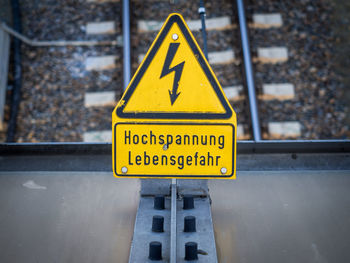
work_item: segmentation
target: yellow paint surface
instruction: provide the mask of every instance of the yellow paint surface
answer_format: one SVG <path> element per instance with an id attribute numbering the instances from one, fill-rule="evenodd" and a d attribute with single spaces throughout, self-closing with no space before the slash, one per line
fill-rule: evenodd
<path id="1" fill-rule="evenodd" d="M 224 113 L 225 111 L 223 107 L 204 72 L 181 31 L 178 25 L 174 23 L 168 33 L 158 50 L 147 70 L 144 74 L 137 87 L 126 106 L 123 112 L 197 112 Z M 173 83 L 175 71 L 161 78 L 160 77 L 170 43 L 181 43 L 170 66 L 172 67 L 184 62 L 184 66 L 179 83 L 178 91 L 180 94 L 175 103 L 171 105 L 169 97 L 169 90 L 171 91 L 173 87 Z M 178 36 L 178 40 L 173 40 L 172 36 L 175 34 Z"/>
<path id="2" fill-rule="evenodd" d="M 229 124 L 225 125 L 179 124 L 154 123 L 136 124 L 127 124 L 121 123 L 116 125 L 115 129 L 114 144 L 115 159 L 114 168 L 116 176 L 136 176 L 140 177 L 144 176 L 169 177 L 176 177 L 181 178 L 181 175 L 196 177 L 214 176 L 223 178 L 234 177 L 234 157 L 235 151 L 233 141 L 235 135 L 233 126 Z M 123 166 L 128 170 L 123 172 Z M 225 173 L 222 172 L 222 168 L 226 169 Z"/>

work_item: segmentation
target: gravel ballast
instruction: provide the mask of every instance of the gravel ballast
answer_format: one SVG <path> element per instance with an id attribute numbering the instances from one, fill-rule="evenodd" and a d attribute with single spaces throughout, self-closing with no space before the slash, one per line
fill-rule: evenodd
<path id="1" fill-rule="evenodd" d="M 347 102 L 343 98 L 347 89 L 346 82 L 337 61 L 337 37 L 333 28 L 337 21 L 337 5 L 327 0 L 316 1 L 306 0 L 296 2 L 251 0 L 246 2 L 246 12 L 248 24 L 252 24 L 254 14 L 281 13 L 283 24 L 279 27 L 262 29 L 249 27 L 249 32 L 257 94 L 262 95 L 263 84 L 278 83 L 292 83 L 296 89 L 294 99 L 283 100 L 258 100 L 263 139 L 275 139 L 268 134 L 268 126 L 269 122 L 298 121 L 301 125 L 301 135 L 296 139 L 344 139 L 350 137 L 350 125 L 346 120 L 348 111 Z M 111 114 L 113 106 L 84 108 L 84 92 L 114 91 L 118 101 L 122 93 L 122 47 L 54 47 L 34 48 L 23 45 L 22 49 L 23 85 L 16 137 L 17 142 L 82 141 L 84 132 L 111 129 Z M 89 3 L 85 0 L 73 1 L 66 0 L 62 1 L 43 0 L 39 1 L 21 0 L 23 33 L 29 37 L 39 40 L 114 40 L 121 35 L 121 2 Z M 245 85 L 243 63 L 236 8 L 232 1 L 221 0 L 213 2 L 206 1 L 207 18 L 230 16 L 233 27 L 221 30 L 212 30 L 208 32 L 208 52 L 224 51 L 232 48 L 236 58 L 233 63 L 211 66 L 223 87 Z M 131 1 L 132 71 L 136 71 L 138 65 L 137 57 L 146 52 L 158 32 L 139 32 L 137 28 L 137 19 L 164 21 L 170 12 L 179 12 L 188 20 L 199 19 L 197 1 L 170 1 Z M 245 87 L 240 95 L 240 100 L 230 101 L 238 116 L 238 123 L 243 125 L 246 138 L 251 138 L 251 127 L 248 101 Z M 272 64 L 257 62 L 257 49 L 265 47 L 286 47 L 288 51 L 288 61 Z M 116 68 L 102 71 L 87 71 L 85 65 L 86 57 L 116 55 Z M 87 22 L 115 21 L 116 34 L 96 35 L 89 35 L 85 32 Z M 193 34 L 202 48 L 202 34 L 197 31 Z"/>

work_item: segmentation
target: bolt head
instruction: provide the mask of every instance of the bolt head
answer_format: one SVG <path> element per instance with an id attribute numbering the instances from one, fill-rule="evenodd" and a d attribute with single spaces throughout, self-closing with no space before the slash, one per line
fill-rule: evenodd
<path id="1" fill-rule="evenodd" d="M 178 39 L 178 35 L 177 34 L 173 34 L 172 37 L 173 40 L 177 40 Z"/>
<path id="2" fill-rule="evenodd" d="M 163 148 L 164 151 L 168 149 L 168 145 L 166 143 L 165 145 L 164 143 Z"/>
<path id="3" fill-rule="evenodd" d="M 222 167 L 220 171 L 221 171 L 222 174 L 226 174 L 227 172 L 227 168 L 223 167 Z"/>
<path id="4" fill-rule="evenodd" d="M 127 167 L 125 167 L 125 166 L 121 168 L 122 173 L 125 173 L 123 174 L 127 173 L 128 170 Z"/>

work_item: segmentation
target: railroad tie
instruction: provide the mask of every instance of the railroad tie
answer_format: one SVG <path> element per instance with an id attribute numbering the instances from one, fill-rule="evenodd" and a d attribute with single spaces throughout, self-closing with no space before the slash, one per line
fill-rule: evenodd
<path id="1" fill-rule="evenodd" d="M 282 26 L 283 25 L 282 16 L 280 13 L 271 13 L 269 14 L 253 14 L 253 23 L 249 25 L 253 28 L 262 29 L 277 28 Z"/>
<path id="2" fill-rule="evenodd" d="M 115 92 L 111 91 L 103 91 L 101 92 L 87 92 L 85 93 L 84 102 L 84 106 L 87 107 L 98 107 L 111 106 L 115 106 L 116 104 L 115 96 Z"/>
<path id="3" fill-rule="evenodd" d="M 263 90 L 263 94 L 259 96 L 260 99 L 267 100 L 272 100 L 276 99 L 281 101 L 286 100 L 290 100 L 294 98 L 295 96 L 295 89 L 293 84 L 289 83 L 282 83 L 278 84 L 263 84 L 262 88 Z"/>
<path id="4" fill-rule="evenodd" d="M 83 137 L 83 141 L 86 142 L 111 142 L 112 140 L 112 130 L 103 130 L 101 131 L 92 131 L 84 132 Z"/>
<path id="5" fill-rule="evenodd" d="M 206 29 L 209 30 L 224 30 L 229 29 L 237 27 L 231 23 L 231 19 L 227 15 L 222 17 L 210 18 L 206 19 Z M 161 28 L 164 22 L 163 21 L 149 20 L 140 20 L 137 25 L 138 27 L 138 31 L 141 32 L 150 32 L 159 31 Z M 191 31 L 197 31 L 201 30 L 202 27 L 201 20 L 190 20 L 186 21 L 188 26 Z"/>
<path id="6" fill-rule="evenodd" d="M 120 2 L 120 0 L 85 0 L 89 3 L 102 3 L 113 2 L 111 3 L 116 2 Z"/>
<path id="7" fill-rule="evenodd" d="M 91 22 L 87 23 L 86 28 L 86 34 L 91 35 L 111 34 L 116 34 L 115 23 L 114 21 L 105 21 L 103 22 Z"/>
<path id="8" fill-rule="evenodd" d="M 208 53 L 209 63 L 212 64 L 218 65 L 223 64 L 227 64 L 236 62 L 234 52 L 231 48 L 230 50 L 223 51 L 211 52 Z M 140 54 L 138 57 L 138 62 L 141 63 L 145 56 L 145 54 Z"/>
<path id="9" fill-rule="evenodd" d="M 286 62 L 288 59 L 288 49 L 285 47 L 268 47 L 264 48 L 258 48 L 257 51 L 258 57 L 253 60 L 263 63 L 273 63 Z"/>
<path id="10" fill-rule="evenodd" d="M 269 122 L 268 125 L 268 131 L 270 138 L 276 139 L 285 138 L 293 138 L 300 137 L 301 133 L 301 124 L 297 121 L 286 121 L 282 122 Z"/>
<path id="11" fill-rule="evenodd" d="M 237 127 L 237 140 L 245 140 L 249 139 L 249 135 L 244 133 L 244 126 L 242 124 L 238 124 Z"/>
<path id="12" fill-rule="evenodd" d="M 241 85 L 237 85 L 239 86 L 235 86 L 223 87 L 223 90 L 226 96 L 229 101 L 235 101 L 239 100 L 243 98 L 240 94 L 243 89 L 243 86 Z"/>
<path id="13" fill-rule="evenodd" d="M 253 22 L 248 25 L 252 28 L 262 29 L 277 28 L 283 26 L 282 15 L 279 13 L 272 13 L 270 14 L 253 14 Z M 237 27 L 237 25 L 231 23 L 230 17 L 226 16 L 211 18 L 206 19 L 206 29 L 210 31 L 211 30 L 222 30 L 233 29 Z M 150 32 L 159 31 L 163 25 L 163 21 L 151 20 L 139 20 L 138 23 L 138 32 Z M 197 31 L 201 30 L 202 25 L 201 24 L 201 20 L 188 20 L 187 23 L 191 31 Z"/>
<path id="14" fill-rule="evenodd" d="M 86 92 L 84 98 L 84 104 L 85 108 L 115 106 L 116 104 L 116 93 L 113 91 L 97 91 L 95 92 Z M 106 55 L 104 56 L 100 56 L 88 57 L 86 60 L 86 70 L 91 71 L 100 71 L 112 69 L 116 68 L 116 56 L 110 55 Z M 86 34 L 91 35 L 98 35 L 115 34 L 116 32 L 115 25 L 114 21 L 105 21 L 103 22 L 93 22 L 87 23 L 86 28 Z M 101 130 L 99 131 L 88 131 L 83 134 L 83 142 L 112 142 L 112 130 Z M 105 1 L 94 1 L 97 2 L 107 2 Z"/>
<path id="15" fill-rule="evenodd" d="M 86 60 L 86 70 L 91 71 L 93 70 L 98 71 L 106 70 L 110 69 L 114 69 L 116 66 L 115 62 L 117 57 L 112 55 L 108 55 L 106 56 L 100 56 L 88 57 Z"/>

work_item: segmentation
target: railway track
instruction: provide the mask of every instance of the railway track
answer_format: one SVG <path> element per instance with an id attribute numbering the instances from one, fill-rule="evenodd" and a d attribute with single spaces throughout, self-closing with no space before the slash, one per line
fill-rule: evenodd
<path id="1" fill-rule="evenodd" d="M 240 43 L 240 33 L 238 23 L 236 6 L 234 2 L 220 1 L 214 5 L 207 3 L 207 17 L 206 21 L 208 34 L 208 52 L 209 61 L 221 84 L 226 95 L 235 109 L 238 115 L 238 139 L 252 139 L 248 104 L 245 90 L 242 49 Z M 136 41 L 140 41 L 140 44 L 135 45 L 137 54 L 134 63 L 134 68 L 141 62 L 147 50 L 166 17 L 166 10 L 176 9 L 176 6 L 180 10 L 190 10 L 183 14 L 190 28 L 194 33 L 197 40 L 202 47 L 202 39 L 200 34 L 201 24 L 198 13 L 196 11 L 197 2 L 189 3 L 178 1 L 178 5 L 169 3 L 167 5 L 163 3 L 165 9 L 156 9 L 155 2 L 146 6 L 135 6 L 135 16 L 139 18 L 133 29 L 138 32 Z M 288 48 L 282 45 L 274 44 L 272 40 L 270 45 L 264 45 L 258 46 L 253 57 L 254 64 L 263 67 L 276 67 L 288 63 Z M 295 94 L 295 89 L 293 83 L 285 82 L 280 82 L 276 79 L 269 82 L 263 80 L 259 87 L 260 91 L 258 101 L 273 101 L 273 103 L 280 103 L 294 98 Z M 284 116 L 276 120 L 271 120 L 263 124 L 268 127 L 264 134 L 264 139 L 277 138 L 299 138 L 301 135 L 301 124 L 296 120 L 289 118 L 289 116 Z M 283 18 L 281 13 L 270 13 L 253 13 L 250 17 L 249 26 L 249 30 L 254 31 L 258 34 L 268 34 L 271 29 L 276 30 L 283 26 Z M 142 13 L 137 11 L 142 9 Z"/>
<path id="2" fill-rule="evenodd" d="M 23 95 L 18 122 L 17 141 L 70 141 L 103 142 L 111 140 L 111 123 L 110 114 L 123 92 L 122 74 L 123 70 L 122 27 L 122 2 L 114 0 L 82 0 L 77 4 L 62 1 L 53 6 L 46 1 L 41 1 L 36 11 L 28 11 L 24 16 L 24 32 L 30 37 L 40 39 L 118 40 L 117 46 L 87 47 L 64 47 L 36 48 L 24 47 L 24 63 Z M 272 1 L 249 1 L 245 7 L 253 66 L 255 84 L 262 135 L 262 139 L 302 139 L 345 138 L 349 128 L 344 127 L 344 109 L 337 105 L 337 79 L 327 80 L 333 77 L 327 64 L 319 62 L 320 58 L 316 58 L 318 50 L 314 52 L 307 42 L 308 36 L 302 26 L 309 23 L 305 14 L 316 13 L 324 8 L 324 4 L 303 3 L 305 10 L 287 3 L 277 4 Z M 205 2 L 209 58 L 209 62 L 238 116 L 238 139 L 253 139 L 249 108 L 248 95 L 246 91 L 244 64 L 236 3 L 232 1 L 222 0 L 214 3 L 209 1 Z M 200 18 L 198 14 L 198 3 L 193 1 L 173 0 L 175 1 L 130 1 L 131 35 L 132 72 L 133 74 L 169 13 L 180 11 L 189 25 L 201 47 L 202 43 Z M 22 10 L 33 10 L 35 4 L 30 1 L 21 0 Z M 322 29 L 323 23 L 318 23 L 320 39 L 327 37 L 327 30 Z M 300 18 L 304 22 L 294 26 L 294 22 Z M 316 65 L 307 61 L 313 57 Z M 33 15 L 38 16 L 36 20 L 30 19 Z M 77 13 L 75 5 L 80 5 Z"/>

